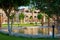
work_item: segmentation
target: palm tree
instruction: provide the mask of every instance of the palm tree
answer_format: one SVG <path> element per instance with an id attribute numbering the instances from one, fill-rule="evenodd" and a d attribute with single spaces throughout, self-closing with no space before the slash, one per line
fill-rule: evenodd
<path id="1" fill-rule="evenodd" d="M 20 13 L 19 15 L 19 19 L 21 23 L 21 25 L 23 21 L 25 16 L 24 13 Z"/>
<path id="2" fill-rule="evenodd" d="M 51 23 L 49 22 L 51 21 L 50 18 L 52 18 L 53 14 L 52 15 L 48 13 L 47 14 L 49 15 L 46 16 L 48 20 L 48 35 L 49 33 L 49 28 Z"/>
<path id="3" fill-rule="evenodd" d="M 43 18 L 42 20 L 43 16 L 43 15 L 39 13 L 37 16 L 37 17 L 40 21 L 42 19 L 41 23 L 43 27 Z"/>
<path id="4" fill-rule="evenodd" d="M 47 17 L 48 21 L 48 27 L 50 27 L 50 17 L 49 16 Z"/>

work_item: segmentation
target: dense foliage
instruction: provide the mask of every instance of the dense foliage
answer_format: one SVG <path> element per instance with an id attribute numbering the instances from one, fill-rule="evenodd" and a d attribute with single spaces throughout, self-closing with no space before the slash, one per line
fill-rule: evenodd
<path id="1" fill-rule="evenodd" d="M 49 15 L 51 14 L 55 14 L 58 15 L 56 14 L 60 15 L 60 10 L 59 12 L 60 8 L 60 0 L 34 0 L 32 1 L 36 4 L 36 8 L 37 8 L 46 13 Z"/>

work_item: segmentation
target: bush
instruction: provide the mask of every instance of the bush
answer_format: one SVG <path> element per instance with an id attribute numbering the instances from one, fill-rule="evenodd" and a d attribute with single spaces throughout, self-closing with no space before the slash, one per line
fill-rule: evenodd
<path id="1" fill-rule="evenodd" d="M 33 24 L 35 23 L 31 23 L 29 24 Z"/>

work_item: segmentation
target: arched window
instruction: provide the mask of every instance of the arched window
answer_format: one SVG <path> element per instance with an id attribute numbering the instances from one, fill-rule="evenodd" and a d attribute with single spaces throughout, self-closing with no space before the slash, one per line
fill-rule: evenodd
<path id="1" fill-rule="evenodd" d="M 37 16 L 34 16 L 34 18 L 37 18 Z"/>
<path id="2" fill-rule="evenodd" d="M 28 17 L 27 15 L 26 17 Z"/>
<path id="3" fill-rule="evenodd" d="M 30 11 L 28 10 L 24 11 L 28 13 Z"/>
<path id="4" fill-rule="evenodd" d="M 35 10 L 34 13 L 37 13 Z"/>

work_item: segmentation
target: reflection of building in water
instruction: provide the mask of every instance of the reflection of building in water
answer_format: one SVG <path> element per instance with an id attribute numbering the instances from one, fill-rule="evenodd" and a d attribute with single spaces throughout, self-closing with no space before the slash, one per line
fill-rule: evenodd
<path id="1" fill-rule="evenodd" d="M 19 30 L 14 29 L 16 30 L 13 30 L 13 32 L 17 32 L 21 33 L 26 34 L 38 35 L 38 34 L 49 35 L 51 36 L 52 34 L 52 28 L 47 29 L 49 28 L 48 27 L 44 28 L 43 27 L 43 31 L 42 28 L 36 27 L 27 27 Z M 58 34 L 58 30 L 57 31 L 56 27 L 54 31 L 56 32 L 53 34 Z"/>
<path id="2" fill-rule="evenodd" d="M 29 34 L 38 35 L 38 27 L 26 27 L 28 28 L 24 29 L 24 34 Z"/>
<path id="3" fill-rule="evenodd" d="M 25 35 L 26 34 L 31 34 L 36 35 L 40 34 L 47 35 L 51 35 L 48 33 L 52 32 L 52 28 L 47 29 L 49 28 L 43 28 L 43 31 L 42 28 L 34 27 L 29 28 L 31 27 L 27 28 L 24 30 Z M 58 32 L 56 28 L 55 29 L 55 34 L 59 33 Z"/>

